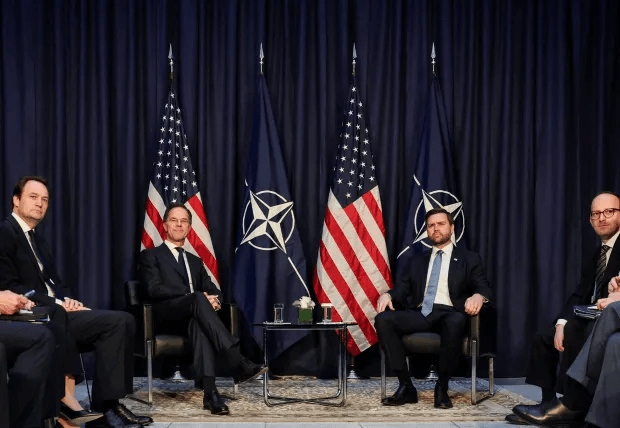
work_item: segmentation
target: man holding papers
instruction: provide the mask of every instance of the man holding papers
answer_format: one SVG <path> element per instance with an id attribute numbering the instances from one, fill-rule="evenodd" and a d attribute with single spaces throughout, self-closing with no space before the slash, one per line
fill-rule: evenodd
<path id="1" fill-rule="evenodd" d="M 597 195 L 591 203 L 590 222 L 595 232 L 601 240 L 601 245 L 593 255 L 585 260 L 583 264 L 581 281 L 565 304 L 561 314 L 556 318 L 554 334 L 544 333 L 537 336 L 533 342 L 526 382 L 542 387 L 542 413 L 553 414 L 559 417 L 572 416 L 571 409 L 580 407 L 580 403 L 571 401 L 569 397 L 580 397 L 573 389 L 579 389 L 579 385 L 566 377 L 567 370 L 576 358 L 583 346 L 594 325 L 595 320 L 576 317 L 572 308 L 577 305 L 598 305 L 601 309 L 613 300 L 614 296 L 608 297 L 610 280 L 620 272 L 620 245 L 618 238 L 620 231 L 620 196 L 612 192 L 605 191 Z M 512 423 L 524 422 L 516 415 L 509 415 L 505 418 Z M 564 403 L 556 400 L 556 391 L 564 394 L 567 398 Z M 556 368 L 560 360 L 559 372 Z"/>

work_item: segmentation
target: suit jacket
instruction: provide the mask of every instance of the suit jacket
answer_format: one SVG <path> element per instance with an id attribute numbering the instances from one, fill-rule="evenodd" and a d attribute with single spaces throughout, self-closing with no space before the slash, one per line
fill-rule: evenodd
<path id="1" fill-rule="evenodd" d="M 454 246 L 451 257 L 448 275 L 448 283 L 449 295 L 455 309 L 463 312 L 466 299 L 476 293 L 480 294 L 490 301 L 492 297 L 492 291 L 479 255 L 461 248 Z M 430 259 L 432 250 L 414 257 L 410 265 L 397 278 L 395 286 L 390 292 L 393 302 L 402 307 L 409 309 L 416 308 L 422 304 L 425 291 Z"/>
<path id="2" fill-rule="evenodd" d="M 185 281 L 182 268 L 167 245 L 163 244 L 155 248 L 143 250 L 139 257 L 139 272 L 142 283 L 146 288 L 149 296 L 153 301 L 162 301 L 182 296 L 189 294 L 189 289 Z M 210 295 L 217 295 L 221 302 L 222 298 L 221 291 L 213 284 L 200 258 L 190 253 L 186 252 L 194 289 L 196 291 L 205 291 Z"/>
<path id="3" fill-rule="evenodd" d="M 0 290 L 10 290 L 16 293 L 23 294 L 31 290 L 36 291 L 31 300 L 51 306 L 55 306 L 55 299 L 48 296 L 44 277 L 39 267 L 34 253 L 26 236 L 18 223 L 13 216 L 9 215 L 5 221 L 0 225 Z M 58 291 L 62 293 L 64 297 L 71 297 L 72 293 L 68 287 L 64 287 L 54 265 L 48 245 L 43 238 L 35 234 L 37 246 L 42 256 L 49 261 L 46 273 L 53 282 Z"/>
<path id="4" fill-rule="evenodd" d="M 582 275 L 579 283 L 572 294 L 568 298 L 558 318 L 569 319 L 573 316 L 573 307 L 576 305 L 587 305 L 591 303 L 591 298 L 594 292 L 596 272 L 596 267 L 600 252 L 600 246 L 592 256 L 587 258 L 582 265 Z M 608 284 L 612 277 L 617 276 L 620 270 L 620 237 L 615 243 L 609 258 L 604 275 L 601 282 L 602 289 L 600 294 L 603 298 L 608 296 Z"/>

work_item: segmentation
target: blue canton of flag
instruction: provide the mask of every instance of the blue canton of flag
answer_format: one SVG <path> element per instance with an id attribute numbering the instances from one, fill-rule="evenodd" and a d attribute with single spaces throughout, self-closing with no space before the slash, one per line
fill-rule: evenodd
<path id="1" fill-rule="evenodd" d="M 435 75 L 430 88 L 422 131 L 419 143 L 420 149 L 416 164 L 410 196 L 403 239 L 403 248 L 398 256 L 397 269 L 403 266 L 407 266 L 412 253 L 424 251 L 432 245 L 428 241 L 424 218 L 426 212 L 434 208 L 442 207 L 453 214 L 455 221 L 455 232 L 452 239 L 455 244 L 463 237 L 465 221 L 462 209 L 462 203 L 458 198 L 452 155 L 452 143 L 442 94 L 438 79 Z"/>
<path id="2" fill-rule="evenodd" d="M 301 297 L 310 295 L 305 282 L 306 264 L 301 241 L 295 223 L 294 207 L 288 187 L 283 159 L 265 79 L 262 74 L 258 80 L 258 84 L 251 145 L 246 178 L 246 188 L 242 209 L 242 214 L 233 272 L 233 292 L 236 302 L 248 323 L 260 323 L 273 320 L 273 303 L 284 303 L 283 317 L 285 322 L 292 322 L 297 319 L 297 311 L 291 304 Z M 270 355 L 276 356 L 306 334 L 298 332 L 283 332 L 270 341 Z M 258 344 L 262 346 L 262 333 L 254 328 L 254 336 Z"/>

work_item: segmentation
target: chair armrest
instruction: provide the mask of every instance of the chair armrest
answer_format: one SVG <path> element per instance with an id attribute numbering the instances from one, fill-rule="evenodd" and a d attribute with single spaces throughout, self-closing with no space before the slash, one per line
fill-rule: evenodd
<path id="1" fill-rule="evenodd" d="M 478 315 L 472 316 L 470 318 L 470 340 L 476 340 L 478 344 L 480 341 L 480 314 L 476 314 Z"/>
<path id="2" fill-rule="evenodd" d="M 154 337 L 153 317 L 152 304 L 146 302 L 143 306 L 143 315 L 144 337 L 145 343 L 148 341 L 152 341 Z"/>

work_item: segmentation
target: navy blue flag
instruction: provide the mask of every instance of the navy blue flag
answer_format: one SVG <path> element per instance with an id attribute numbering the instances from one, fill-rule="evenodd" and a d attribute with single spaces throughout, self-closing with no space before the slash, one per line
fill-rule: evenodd
<path id="1" fill-rule="evenodd" d="M 246 178 L 246 189 L 242 206 L 242 216 L 234 262 L 233 291 L 236 302 L 248 323 L 260 323 L 274 320 L 274 303 L 284 304 L 283 321 L 297 323 L 297 309 L 291 305 L 303 296 L 310 296 L 306 283 L 306 264 L 301 241 L 296 226 L 293 203 L 288 187 L 285 168 L 266 83 L 261 74 L 258 84 L 250 153 Z M 279 332 L 270 339 L 270 355 L 274 357 L 303 337 L 305 333 L 295 332 Z M 253 327 L 253 334 L 258 344 L 262 346 L 262 330 Z"/>
<path id="2" fill-rule="evenodd" d="M 453 236 L 453 243 L 457 243 L 464 236 L 465 220 L 462 208 L 462 203 L 458 196 L 458 190 L 456 185 L 452 154 L 453 145 L 450 133 L 441 90 L 438 79 L 435 75 L 430 88 L 422 131 L 419 143 L 420 148 L 412 184 L 403 240 L 402 249 L 398 255 L 397 271 L 403 266 L 407 266 L 411 255 L 427 250 L 431 245 L 428 239 L 424 219 L 426 212 L 434 208 L 442 207 L 453 214 L 455 221 L 455 232 Z"/>

